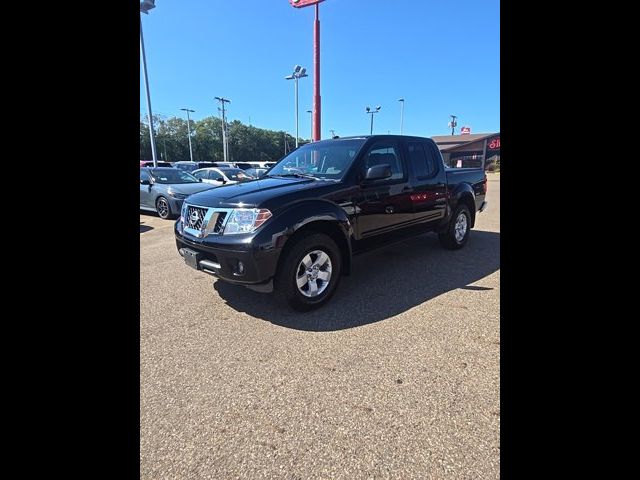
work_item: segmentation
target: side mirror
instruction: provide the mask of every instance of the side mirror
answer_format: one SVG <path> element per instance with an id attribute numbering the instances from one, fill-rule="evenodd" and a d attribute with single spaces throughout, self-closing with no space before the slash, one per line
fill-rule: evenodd
<path id="1" fill-rule="evenodd" d="M 150 181 L 148 180 L 140 180 L 140 185 L 151 185 Z"/>
<path id="2" fill-rule="evenodd" d="M 203 181 L 202 178 L 199 178 L 198 181 L 201 182 Z"/>
<path id="3" fill-rule="evenodd" d="M 368 169 L 365 176 L 365 180 L 370 181 L 375 180 L 379 180 L 389 178 L 393 175 L 389 164 L 382 164 L 380 165 L 375 165 L 369 168 Z"/>

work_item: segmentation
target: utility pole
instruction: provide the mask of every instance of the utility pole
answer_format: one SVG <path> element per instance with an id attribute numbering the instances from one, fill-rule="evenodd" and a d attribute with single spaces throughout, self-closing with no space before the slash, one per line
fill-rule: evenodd
<path id="1" fill-rule="evenodd" d="M 455 115 L 450 115 L 451 119 L 451 120 L 448 125 L 452 130 L 451 131 L 451 135 L 454 135 L 455 128 L 457 125 L 456 118 L 458 117 Z"/>
<path id="2" fill-rule="evenodd" d="M 224 161 L 227 162 L 229 154 L 228 149 L 228 145 L 226 127 L 225 103 L 230 103 L 230 100 L 226 99 L 222 97 L 214 97 L 221 103 L 222 123 L 223 148 Z"/>
<path id="3" fill-rule="evenodd" d="M 191 141 L 190 120 L 189 113 L 191 112 L 195 112 L 195 110 L 191 110 L 187 108 L 183 108 L 179 110 L 186 111 L 187 115 L 188 138 L 189 143 L 190 155 L 190 161 L 193 162 L 192 142 Z"/>
<path id="4" fill-rule="evenodd" d="M 330 128 L 331 137 L 334 138 L 335 136 L 335 130 L 331 129 Z"/>
<path id="5" fill-rule="evenodd" d="M 403 133 L 403 121 L 404 103 L 404 98 L 401 98 L 397 101 L 401 102 L 401 114 L 400 131 L 400 135 L 404 134 Z"/>

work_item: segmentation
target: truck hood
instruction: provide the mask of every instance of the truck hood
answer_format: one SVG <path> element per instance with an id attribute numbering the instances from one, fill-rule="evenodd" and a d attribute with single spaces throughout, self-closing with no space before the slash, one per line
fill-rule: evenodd
<path id="1" fill-rule="evenodd" d="M 306 178 L 266 178 L 217 187 L 207 191 L 199 193 L 189 197 L 188 203 L 208 207 L 232 208 L 237 207 L 257 207 L 266 200 L 278 196 L 282 196 L 333 184 L 333 182 Z"/>

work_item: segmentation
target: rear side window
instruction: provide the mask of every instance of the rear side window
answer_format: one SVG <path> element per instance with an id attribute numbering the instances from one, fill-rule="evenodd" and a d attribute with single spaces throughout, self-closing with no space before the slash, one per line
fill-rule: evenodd
<path id="1" fill-rule="evenodd" d="M 409 156 L 409 160 L 413 168 L 418 179 L 429 178 L 434 174 L 432 162 L 429 162 L 422 143 L 420 142 L 410 142 L 407 144 Z"/>
<path id="2" fill-rule="evenodd" d="M 409 142 L 407 145 L 409 158 L 418 179 L 425 179 L 434 177 L 438 171 L 437 163 L 432 151 L 429 147 L 429 145 L 422 142 Z"/>
<path id="3" fill-rule="evenodd" d="M 432 164 L 434 169 L 434 175 L 439 171 L 439 165 L 442 165 L 444 168 L 444 164 L 440 151 L 436 145 L 432 143 L 424 143 L 423 146 L 424 146 L 427 157 Z"/>

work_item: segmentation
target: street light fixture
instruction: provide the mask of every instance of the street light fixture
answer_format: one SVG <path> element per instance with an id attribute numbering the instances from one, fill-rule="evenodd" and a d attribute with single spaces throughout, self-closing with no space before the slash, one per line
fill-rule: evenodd
<path id="1" fill-rule="evenodd" d="M 376 106 L 374 111 L 368 105 L 366 108 L 366 112 L 367 114 L 371 114 L 371 120 L 370 135 L 374 134 L 373 133 L 373 114 L 380 112 L 381 106 Z"/>
<path id="2" fill-rule="evenodd" d="M 186 111 L 187 115 L 187 119 L 188 135 L 190 154 L 190 159 L 192 163 L 193 161 L 192 143 L 191 141 L 190 120 L 189 113 L 191 112 L 195 112 L 195 110 L 191 110 L 187 108 L 182 108 L 179 110 L 184 111 Z"/>
<path id="3" fill-rule="evenodd" d="M 404 98 L 401 98 L 397 100 L 400 102 L 401 102 L 401 118 L 400 131 L 400 135 L 404 134 L 403 133 L 403 120 L 404 102 Z"/>
<path id="4" fill-rule="evenodd" d="M 140 15 L 140 44 L 143 68 L 144 80 L 145 80 L 146 96 L 149 119 L 150 145 L 151 143 L 152 158 L 154 167 L 157 167 L 157 158 L 155 141 L 153 123 L 153 116 L 152 111 L 149 85 L 147 73 L 146 58 L 144 44 L 142 24 L 142 20 Z M 147 14 L 149 10 L 155 8 L 155 0 L 145 0 L 140 3 L 140 12 Z"/>
<path id="5" fill-rule="evenodd" d="M 296 65 L 292 74 L 284 78 L 290 80 L 294 79 L 295 89 L 295 116 L 296 132 L 296 136 L 295 143 L 297 149 L 298 147 L 299 133 L 298 126 L 299 122 L 298 121 L 298 80 L 308 76 L 306 73 L 306 68 Z"/>
<path id="6" fill-rule="evenodd" d="M 305 112 L 310 114 L 311 132 L 310 141 L 313 142 L 313 110 L 308 110 Z"/>

